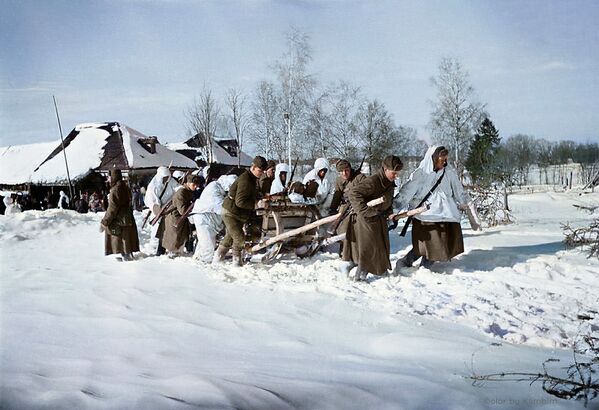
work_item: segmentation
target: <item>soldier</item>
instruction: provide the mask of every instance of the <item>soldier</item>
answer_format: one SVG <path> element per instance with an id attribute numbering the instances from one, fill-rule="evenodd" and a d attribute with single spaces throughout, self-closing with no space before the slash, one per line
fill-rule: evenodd
<path id="1" fill-rule="evenodd" d="M 172 197 L 178 184 L 171 176 L 169 169 L 165 165 L 158 168 L 157 172 L 148 185 L 144 199 L 145 204 L 151 211 L 151 219 L 155 218 L 160 213 L 161 209 Z M 151 234 L 153 238 L 158 238 L 158 246 L 156 254 L 158 257 L 166 252 L 162 244 L 162 240 L 164 233 L 164 218 L 161 218 L 159 222 L 152 226 Z"/>
<path id="2" fill-rule="evenodd" d="M 332 215 L 338 212 L 345 214 L 348 210 L 349 205 L 347 195 L 352 186 L 366 178 L 367 177 L 358 170 L 353 170 L 348 160 L 343 159 L 337 162 L 336 166 L 339 176 L 336 180 L 335 185 L 335 189 L 329 210 L 329 214 Z M 343 241 L 341 250 L 342 254 L 343 261 L 351 261 L 351 247 L 347 237 Z M 336 229 L 337 234 L 346 233 L 350 218 L 344 215 L 343 220 Z"/>
<path id="3" fill-rule="evenodd" d="M 314 168 L 305 175 L 302 181 L 306 187 L 308 192 L 304 193 L 306 197 L 314 197 L 318 205 L 325 205 L 329 195 L 330 188 L 328 179 L 325 177 L 329 169 L 329 164 L 326 158 L 317 158 L 314 164 Z"/>
<path id="4" fill-rule="evenodd" d="M 257 199 L 258 192 L 257 185 L 257 179 L 261 177 L 268 166 L 267 162 L 262 156 L 256 156 L 252 162 L 251 167 L 242 174 L 236 180 L 231 186 L 228 194 L 223 203 L 223 213 L 222 217 L 226 227 L 226 235 L 216 251 L 213 259 L 213 263 L 218 263 L 224 260 L 225 255 L 232 246 L 233 251 L 233 263 L 239 266 L 243 266 L 243 257 L 242 253 L 245 243 L 245 236 L 243 231 L 243 227 L 253 213 Z"/>
<path id="5" fill-rule="evenodd" d="M 359 281 L 365 280 L 368 273 L 380 276 L 385 275 L 391 267 L 389 258 L 390 252 L 390 245 L 387 227 L 387 218 L 392 212 L 392 205 L 395 182 L 403 166 L 399 157 L 391 155 L 383 160 L 382 167 L 377 173 L 353 185 L 349 190 L 349 198 L 353 211 L 347 230 L 347 257 L 356 265 L 350 273 L 350 278 Z M 367 202 L 383 197 L 383 203 L 369 208 Z"/>
<path id="6" fill-rule="evenodd" d="M 361 174 L 360 170 L 356 170 L 352 169 L 350 162 L 344 159 L 337 161 L 336 168 L 339 174 L 335 183 L 335 189 L 329 209 L 329 214 L 332 215 L 343 210 L 339 207 L 347 203 L 347 192 L 353 183 L 359 182 L 367 176 Z"/>
<path id="7" fill-rule="evenodd" d="M 165 230 L 163 240 L 163 244 L 167 251 L 173 256 L 180 253 L 183 246 L 189 237 L 191 231 L 191 227 L 188 218 L 184 218 L 180 221 L 181 216 L 185 214 L 192 203 L 193 192 L 195 191 L 200 183 L 200 178 L 196 175 L 187 175 L 184 183 L 181 189 L 177 190 L 172 199 L 172 205 L 165 218 Z"/>
<path id="8" fill-rule="evenodd" d="M 281 163 L 276 165 L 274 181 L 273 182 L 270 189 L 270 195 L 287 194 L 287 176 L 289 172 L 289 166 L 285 163 Z"/>
<path id="9" fill-rule="evenodd" d="M 105 255 L 120 253 L 123 260 L 128 261 L 133 259 L 132 252 L 139 252 L 139 243 L 138 234 L 131 205 L 131 197 L 129 188 L 122 179 L 122 175 L 120 170 L 110 170 L 110 181 L 111 187 L 108 202 L 108 208 L 104 217 L 101 222 L 102 227 L 105 233 Z"/>
<path id="10" fill-rule="evenodd" d="M 267 168 L 263 175 L 259 178 L 258 183 L 259 190 L 260 196 L 265 196 L 270 194 L 272 184 L 274 180 L 276 165 L 275 161 L 271 160 L 267 160 Z"/>
<path id="11" fill-rule="evenodd" d="M 463 236 L 460 223 L 462 210 L 467 210 L 470 198 L 464 189 L 454 168 L 447 165 L 449 152 L 445 147 L 432 145 L 428 150 L 419 166 L 411 175 L 408 182 L 402 186 L 395 201 L 397 208 L 414 208 L 426 197 L 430 205 L 429 209 L 412 220 L 412 249 L 402 258 L 398 260 L 394 271 L 395 275 L 400 274 L 401 268 L 410 267 L 418 259 L 422 257 L 420 265 L 428 269 L 436 261 L 447 261 L 464 252 Z"/>

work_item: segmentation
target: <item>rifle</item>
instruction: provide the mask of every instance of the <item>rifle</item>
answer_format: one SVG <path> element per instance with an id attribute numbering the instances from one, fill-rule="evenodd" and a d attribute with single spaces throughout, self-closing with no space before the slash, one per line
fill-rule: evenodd
<path id="1" fill-rule="evenodd" d="M 362 159 L 359 166 L 356 170 L 357 171 L 360 173 L 361 173 L 362 168 L 367 155 L 365 154 Z"/>
<path id="2" fill-rule="evenodd" d="M 158 199 L 161 200 L 167 188 L 169 182 L 172 177 L 170 175 L 169 178 L 165 184 L 160 194 Z M 152 212 L 152 210 L 150 209 L 147 214 L 143 221 L 141 229 L 143 230 Z M 169 165 L 169 173 L 171 172 L 172 164 L 172 160 Z"/>
<path id="3" fill-rule="evenodd" d="M 179 224 L 185 220 L 189 215 L 193 209 L 195 202 L 192 202 L 186 209 L 184 213 L 178 218 L 176 222 L 173 226 L 176 228 L 177 228 Z"/>
<path id="4" fill-rule="evenodd" d="M 165 205 L 161 207 L 159 213 L 150 221 L 150 225 L 153 226 L 159 221 L 162 216 L 163 216 L 169 211 L 172 204 L 172 199 L 169 199 Z"/>
<path id="5" fill-rule="evenodd" d="M 183 214 L 179 217 L 173 226 L 177 228 L 180 223 L 186 218 L 187 218 L 193 209 L 195 202 L 193 199 L 191 202 L 185 210 Z M 188 169 L 183 177 L 183 181 L 185 181 L 190 172 Z M 182 189 L 186 189 L 185 186 L 184 188 L 180 188 Z"/>
<path id="6" fill-rule="evenodd" d="M 299 157 L 295 160 L 289 180 L 286 182 L 287 188 L 287 190 L 290 186 L 293 180 L 293 179 L 296 169 L 299 159 Z"/>

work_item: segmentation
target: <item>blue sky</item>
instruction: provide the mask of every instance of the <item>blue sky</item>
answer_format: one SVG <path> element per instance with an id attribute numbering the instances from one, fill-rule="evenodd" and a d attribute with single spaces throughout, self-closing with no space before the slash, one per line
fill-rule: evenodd
<path id="1" fill-rule="evenodd" d="M 51 95 L 56 95 L 65 134 L 79 122 L 121 121 L 149 135 L 157 135 L 164 141 L 184 140 L 186 132 L 185 110 L 206 83 L 218 97 L 233 86 L 252 93 L 258 81 L 271 78 L 270 64 L 284 53 L 286 31 L 293 25 L 310 34 L 314 52 L 311 69 L 323 83 L 343 78 L 360 86 L 367 95 L 384 101 L 398 124 L 416 127 L 424 136 L 431 109 L 429 102 L 435 94 L 429 81 L 443 56 L 457 57 L 469 73 L 479 100 L 485 104 L 503 139 L 519 132 L 554 140 L 598 141 L 599 133 L 599 1 L 313 1 L 69 0 L 3 0 L 0 18 L 0 146 L 52 140 L 59 138 Z"/>

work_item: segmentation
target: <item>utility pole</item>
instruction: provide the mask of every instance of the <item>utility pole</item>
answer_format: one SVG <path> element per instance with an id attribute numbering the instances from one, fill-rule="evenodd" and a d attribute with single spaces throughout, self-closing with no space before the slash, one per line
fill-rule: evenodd
<path id="1" fill-rule="evenodd" d="M 286 123 L 287 127 L 288 149 L 288 158 L 289 168 L 290 170 L 292 166 L 291 159 L 291 126 L 290 117 L 289 113 L 285 112 L 284 115 L 284 119 Z"/>
<path id="2" fill-rule="evenodd" d="M 64 142 L 62 129 L 58 111 L 56 99 L 54 95 L 53 96 L 53 100 L 55 108 L 58 123 L 61 140 L 62 149 L 64 157 L 66 171 L 69 188 L 70 199 L 72 202 L 74 197 L 73 194 L 73 189 L 70 177 L 67 158 L 66 153 Z"/>

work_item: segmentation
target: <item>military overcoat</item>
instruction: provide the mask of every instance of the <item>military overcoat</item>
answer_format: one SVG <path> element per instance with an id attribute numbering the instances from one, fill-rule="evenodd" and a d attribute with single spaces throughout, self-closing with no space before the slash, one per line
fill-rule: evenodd
<path id="1" fill-rule="evenodd" d="M 120 180 L 114 184 L 110 190 L 108 198 L 108 208 L 101 223 L 104 227 L 105 235 L 105 255 L 125 253 L 128 254 L 139 251 L 139 241 L 137 229 L 133 214 L 130 190 L 124 181 Z"/>
<path id="2" fill-rule="evenodd" d="M 351 186 L 348 192 L 349 200 L 353 210 L 346 232 L 348 245 L 346 260 L 351 260 L 367 272 L 377 275 L 384 275 L 391 267 L 389 259 L 390 251 L 389 237 L 387 227 L 387 217 L 392 213 L 392 202 L 395 183 L 387 179 L 382 168 L 376 174 L 365 178 Z M 373 207 L 368 207 L 366 203 L 383 196 L 383 203 Z"/>
<path id="3" fill-rule="evenodd" d="M 178 251 L 185 243 L 189 237 L 191 229 L 188 218 L 184 218 L 175 228 L 175 225 L 179 219 L 185 212 L 190 205 L 193 195 L 193 191 L 184 187 L 175 192 L 172 199 L 171 211 L 166 216 L 164 220 L 165 228 L 162 244 L 167 251 L 174 252 Z"/>

